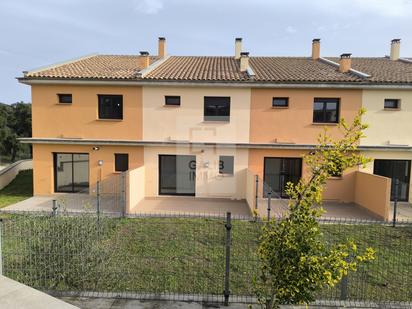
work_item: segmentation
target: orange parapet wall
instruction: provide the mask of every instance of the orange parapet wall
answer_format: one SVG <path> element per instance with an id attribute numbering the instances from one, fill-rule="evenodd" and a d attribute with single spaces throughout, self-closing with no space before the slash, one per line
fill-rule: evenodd
<path id="1" fill-rule="evenodd" d="M 250 129 L 250 143 L 276 143 L 311 144 L 317 143 L 317 138 L 319 134 L 324 129 L 325 124 L 313 123 L 313 114 L 314 98 L 336 98 L 340 99 L 340 106 L 339 110 L 340 118 L 345 118 L 348 122 L 352 121 L 361 107 L 362 101 L 362 90 L 320 89 L 274 89 L 252 88 L 251 94 Z M 272 107 L 272 101 L 273 97 L 288 98 L 289 103 L 289 107 Z M 337 128 L 335 124 L 326 124 L 330 129 L 330 134 L 334 137 L 339 137 Z"/>

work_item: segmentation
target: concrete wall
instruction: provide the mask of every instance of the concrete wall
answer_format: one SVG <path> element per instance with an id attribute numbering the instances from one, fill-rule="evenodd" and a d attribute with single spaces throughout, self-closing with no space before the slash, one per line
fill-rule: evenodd
<path id="1" fill-rule="evenodd" d="M 145 198 L 145 167 L 143 166 L 138 168 L 128 171 L 126 175 L 126 212 L 131 213 L 135 212 L 137 204 Z"/>
<path id="2" fill-rule="evenodd" d="M 402 151 L 367 151 L 363 152 L 363 154 L 368 157 L 372 159 L 372 161 L 367 164 L 365 168 L 361 167 L 360 166 L 360 171 L 371 174 L 373 174 L 374 166 L 374 159 L 380 159 L 403 160 L 412 160 L 412 152 Z M 409 198 L 409 202 L 412 203 L 412 182 L 410 182 L 409 193 L 410 191 Z M 411 165 L 411 169 L 410 174 L 412 171 L 412 167 Z M 412 176 L 411 179 L 412 181 Z"/>
<path id="3" fill-rule="evenodd" d="M 143 124 L 143 139 L 151 141 L 178 140 L 188 141 L 227 142 L 249 142 L 250 98 L 250 89 L 219 88 L 173 87 L 162 87 L 148 86 L 143 88 L 143 111 L 144 115 Z M 226 96 L 230 97 L 230 122 L 208 121 L 204 121 L 204 96 Z M 165 106 L 165 95 L 181 96 L 181 106 Z"/>
<path id="4" fill-rule="evenodd" d="M 317 142 L 317 136 L 323 131 L 325 124 L 313 123 L 313 112 L 314 98 L 340 98 L 340 118 L 344 118 L 349 122 L 351 122 L 361 107 L 362 101 L 361 90 L 305 89 L 264 89 L 254 88 L 251 92 L 250 142 L 255 143 L 273 143 L 275 139 L 279 143 L 312 144 Z M 289 108 L 272 108 L 272 102 L 273 97 L 289 97 Z M 340 135 L 335 124 L 327 124 L 330 129 L 330 133 L 334 138 Z"/>
<path id="5" fill-rule="evenodd" d="M 0 171 L 0 190 L 7 186 L 18 174 L 20 171 L 25 170 L 32 169 L 33 164 L 31 159 L 29 160 L 21 160 L 14 163 L 6 167 Z"/>
<path id="6" fill-rule="evenodd" d="M 114 167 L 114 153 L 129 153 L 129 169 L 134 169 L 143 166 L 143 147 L 119 146 L 80 145 L 61 145 L 39 144 L 33 144 L 33 167 L 34 195 L 48 195 L 54 193 L 53 153 L 85 153 L 89 154 L 89 181 L 90 185 L 94 185 L 98 179 L 104 179 L 116 173 Z M 99 151 L 94 151 L 93 146 L 99 146 Z M 103 160 L 103 165 L 99 167 L 98 160 Z"/>
<path id="7" fill-rule="evenodd" d="M 33 137 L 48 138 L 77 138 L 102 139 L 140 140 L 142 136 L 142 87 L 102 86 L 84 86 L 62 85 L 32 85 L 32 102 Z M 123 120 L 98 120 L 98 94 L 116 94 L 123 95 Z M 65 93 L 72 94 L 72 104 L 58 104 L 58 93 Z"/>
<path id="8" fill-rule="evenodd" d="M 391 179 L 384 177 L 361 172 L 356 172 L 355 182 L 354 197 L 354 202 L 359 205 L 368 210 L 375 215 L 381 219 L 385 220 L 389 220 L 390 204 Z"/>
<path id="9" fill-rule="evenodd" d="M 244 149 L 216 148 L 202 148 L 198 147 L 194 148 L 186 147 L 145 147 L 144 152 L 144 156 L 146 180 L 146 197 L 153 197 L 158 196 L 159 192 L 159 154 L 168 155 L 166 154 L 195 155 L 196 157 L 196 197 L 205 197 L 222 198 L 241 199 L 245 199 L 246 173 L 248 162 L 248 150 Z M 223 175 L 219 174 L 219 155 L 234 156 L 234 175 Z"/>
<path id="10" fill-rule="evenodd" d="M 361 145 L 379 145 L 396 144 L 412 145 L 412 121 L 412 90 L 363 90 L 362 95 L 362 103 L 367 111 L 362 120 L 370 126 L 365 132 L 366 137 L 361 141 Z M 384 110 L 384 99 L 400 99 L 400 110 Z"/>

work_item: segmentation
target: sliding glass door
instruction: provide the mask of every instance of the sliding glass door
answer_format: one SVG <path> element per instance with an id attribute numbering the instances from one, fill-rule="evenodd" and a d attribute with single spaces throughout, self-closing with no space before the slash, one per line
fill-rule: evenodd
<path id="1" fill-rule="evenodd" d="M 299 181 L 301 177 L 302 165 L 302 158 L 279 158 L 265 157 L 264 160 L 264 181 L 266 185 L 264 188 L 264 195 L 266 198 L 268 190 L 270 190 L 275 194 L 271 197 L 278 197 L 287 198 L 287 195 L 285 191 L 287 182 L 291 182 L 295 184 Z"/>
<path id="2" fill-rule="evenodd" d="M 374 174 L 390 178 L 392 179 L 391 186 L 391 200 L 394 200 L 395 194 L 395 184 L 396 180 L 399 180 L 398 195 L 398 201 L 408 201 L 409 197 L 410 175 L 411 161 L 407 160 L 396 160 L 374 159 Z"/>
<path id="3" fill-rule="evenodd" d="M 73 153 L 54 153 L 54 180 L 55 192 L 65 192 L 72 193 L 76 192 L 85 191 L 89 188 L 89 154 Z"/>
<path id="4" fill-rule="evenodd" d="M 196 157 L 188 155 L 159 155 L 159 195 L 184 195 L 195 196 L 196 167 Z"/>

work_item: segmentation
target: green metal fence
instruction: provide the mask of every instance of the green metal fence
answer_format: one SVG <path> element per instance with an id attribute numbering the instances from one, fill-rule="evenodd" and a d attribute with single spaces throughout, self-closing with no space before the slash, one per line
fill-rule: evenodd
<path id="1" fill-rule="evenodd" d="M 2 270 L 4 275 L 35 288 L 57 295 L 65 296 L 114 297 L 167 300 L 254 303 L 253 280 L 257 273 L 259 260 L 256 253 L 261 227 L 265 223 L 252 218 L 228 217 L 225 213 L 220 216 L 159 216 L 139 214 L 126 218 L 74 213 L 62 213 L 58 215 L 40 214 L 4 214 L 1 224 L 1 250 Z M 360 248 L 373 247 L 376 251 L 376 260 L 361 267 L 333 289 L 325 288 L 318 296 L 317 305 L 365 307 L 393 306 L 397 308 L 412 305 L 412 223 L 399 222 L 395 228 L 383 222 L 373 221 L 339 220 L 321 220 L 321 226 L 327 241 L 331 244 L 352 239 Z"/>

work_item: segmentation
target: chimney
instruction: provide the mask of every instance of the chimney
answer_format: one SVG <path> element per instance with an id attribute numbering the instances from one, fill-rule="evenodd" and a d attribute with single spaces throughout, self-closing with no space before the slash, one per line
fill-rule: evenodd
<path id="1" fill-rule="evenodd" d="M 242 38 L 236 38 L 235 41 L 235 59 L 239 59 L 241 58 L 242 44 Z"/>
<path id="2" fill-rule="evenodd" d="M 158 40 L 158 56 L 163 58 L 164 57 L 166 56 L 166 39 L 163 37 L 159 37 Z"/>
<path id="3" fill-rule="evenodd" d="M 249 67 L 249 52 L 241 52 L 240 55 L 240 68 L 241 72 L 246 72 Z"/>
<path id="4" fill-rule="evenodd" d="M 145 51 L 140 51 L 140 53 L 142 60 L 142 68 L 144 69 L 148 67 L 150 63 L 149 54 L 149 52 Z"/>
<path id="5" fill-rule="evenodd" d="M 312 59 L 315 60 L 319 59 L 320 57 L 320 39 L 318 38 L 316 38 L 312 40 Z"/>
<path id="6" fill-rule="evenodd" d="M 390 59 L 391 60 L 395 60 L 393 61 L 399 60 L 400 56 L 400 39 L 393 39 L 391 42 Z"/>
<path id="7" fill-rule="evenodd" d="M 341 54 L 340 58 L 339 69 L 340 72 L 344 73 L 348 72 L 351 68 L 351 54 L 349 53 L 343 53 L 345 54 Z"/>

